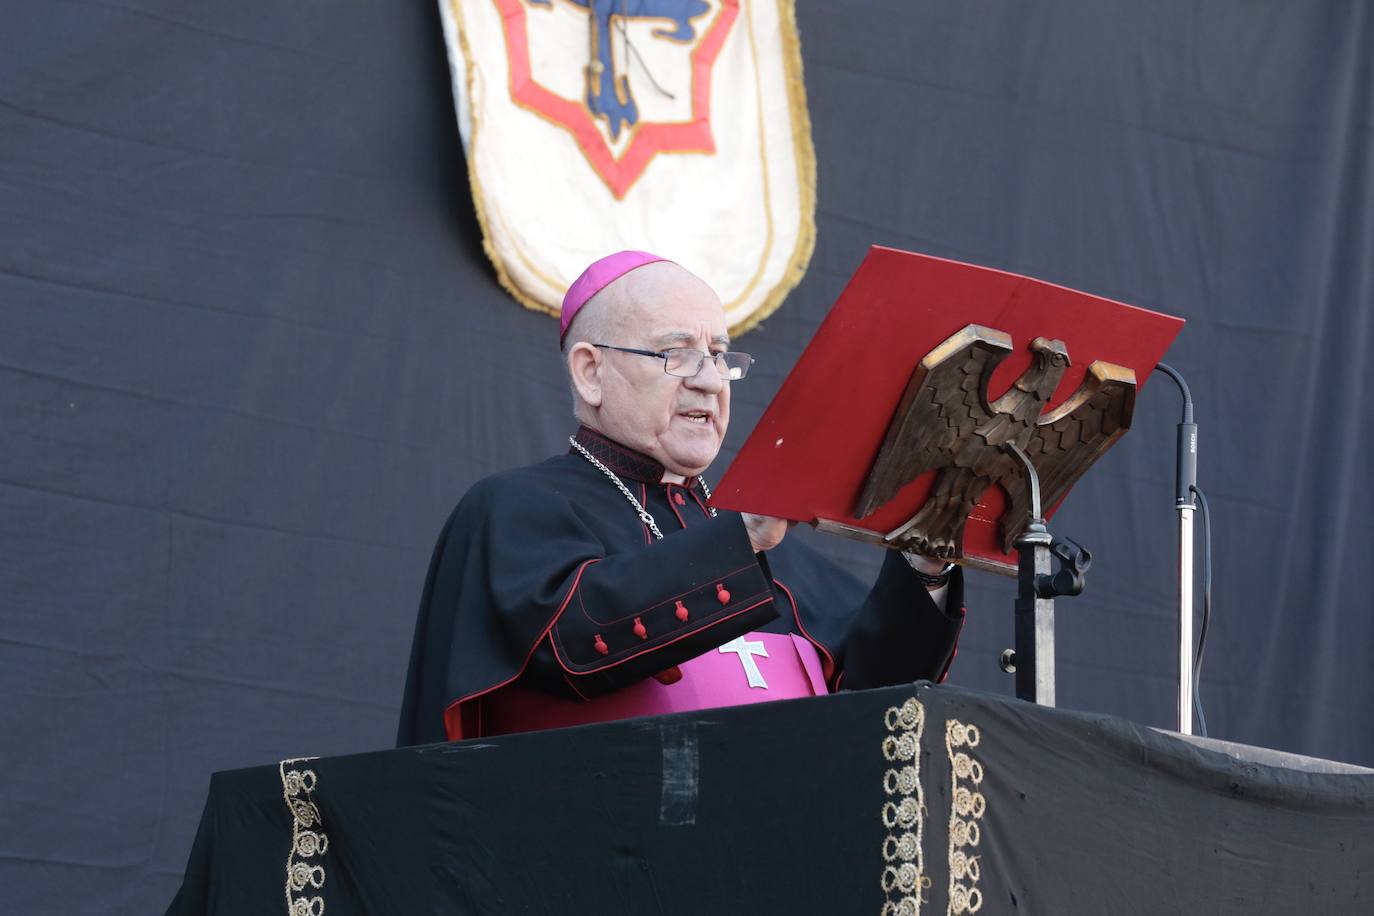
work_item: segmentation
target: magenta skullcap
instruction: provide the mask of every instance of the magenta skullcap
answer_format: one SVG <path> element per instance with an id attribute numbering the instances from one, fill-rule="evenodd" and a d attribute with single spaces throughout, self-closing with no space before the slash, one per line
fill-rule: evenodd
<path id="1" fill-rule="evenodd" d="M 648 264 L 668 260 L 657 255 L 643 251 L 625 250 L 604 257 L 589 265 L 569 288 L 562 302 L 560 321 L 560 346 L 565 337 L 572 320 L 589 299 L 614 281 L 630 271 Z"/>

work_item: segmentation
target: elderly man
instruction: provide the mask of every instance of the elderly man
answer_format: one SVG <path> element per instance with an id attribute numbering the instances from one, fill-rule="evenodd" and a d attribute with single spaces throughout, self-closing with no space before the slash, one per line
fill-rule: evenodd
<path id="1" fill-rule="evenodd" d="M 622 252 L 594 262 L 570 288 L 562 306 L 562 342 L 580 426 L 564 455 L 482 480 L 469 491 L 451 515 L 433 553 L 414 639 L 398 741 L 403 745 L 799 696 L 944 677 L 964 617 L 961 571 L 891 551 L 871 589 L 786 534 L 789 522 L 713 509 L 703 474 L 716 456 L 728 426 L 731 384 L 744 378 L 753 359 L 731 349 L 721 301 L 704 282 L 674 263 L 643 252 Z"/>

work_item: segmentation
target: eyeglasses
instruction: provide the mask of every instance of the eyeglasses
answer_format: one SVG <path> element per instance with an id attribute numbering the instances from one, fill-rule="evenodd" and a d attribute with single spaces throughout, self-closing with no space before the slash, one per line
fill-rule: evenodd
<path id="1" fill-rule="evenodd" d="M 755 359 L 750 354 L 733 351 L 710 353 L 694 348 L 672 348 L 660 351 L 655 351 L 599 344 L 595 347 L 663 359 L 664 370 L 668 375 L 683 378 L 693 378 L 700 372 L 708 356 L 712 358 L 717 371 L 723 380 L 732 381 L 744 378 Z"/>

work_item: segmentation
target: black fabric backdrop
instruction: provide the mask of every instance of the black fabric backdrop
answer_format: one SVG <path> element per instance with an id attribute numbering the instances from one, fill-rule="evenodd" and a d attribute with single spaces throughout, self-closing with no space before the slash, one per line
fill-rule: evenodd
<path id="1" fill-rule="evenodd" d="M 438 17 L 432 3 L 0 2 L 0 554 L 0 903 L 8 913 L 147 913 L 166 905 L 184 865 L 211 770 L 386 747 L 394 732 L 407 649 L 431 540 L 454 501 L 480 475 L 557 451 L 572 426 L 551 319 L 522 310 L 499 290 L 481 251 L 454 122 Z M 801 1 L 799 17 L 819 173 L 818 245 L 808 276 L 775 317 L 740 341 L 760 362 L 735 399 L 735 420 L 717 478 L 871 242 L 999 266 L 1189 318 L 1168 359 L 1188 375 L 1198 399 L 1203 483 L 1216 510 L 1218 609 L 1202 688 L 1213 735 L 1317 755 L 1374 764 L 1370 517 L 1367 399 L 1374 275 L 1374 6 L 1358 2 L 1002 2 L 837 4 Z M 1173 721 L 1172 439 L 1179 397 L 1158 380 L 1143 389 L 1134 430 L 1074 492 L 1055 527 L 1096 551 L 1088 592 L 1059 610 L 1060 704 L 1166 726 Z M 1009 693 L 994 658 L 1011 639 L 1010 580 L 970 575 L 970 619 L 952 681 Z M 827 540 L 823 548 L 876 570 L 876 552 Z"/>

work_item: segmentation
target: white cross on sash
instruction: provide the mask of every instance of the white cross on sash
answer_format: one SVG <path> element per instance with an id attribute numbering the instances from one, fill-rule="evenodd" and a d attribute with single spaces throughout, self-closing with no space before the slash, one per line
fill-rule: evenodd
<path id="1" fill-rule="evenodd" d="M 717 651 L 721 653 L 735 653 L 743 668 L 751 688 L 768 689 L 768 685 L 757 665 L 754 656 L 768 657 L 768 652 L 765 644 L 761 641 L 748 640 L 741 636 L 719 647 Z"/>

